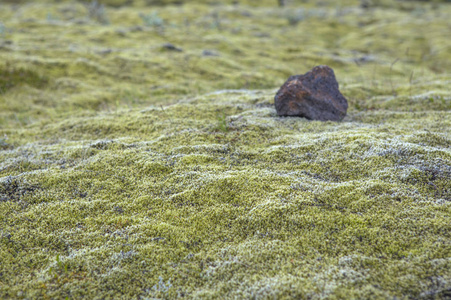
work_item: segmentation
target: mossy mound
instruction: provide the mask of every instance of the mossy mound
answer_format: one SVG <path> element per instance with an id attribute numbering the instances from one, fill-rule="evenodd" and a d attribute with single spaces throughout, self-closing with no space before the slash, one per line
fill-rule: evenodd
<path id="1" fill-rule="evenodd" d="M 395 4 L 367 10 L 354 1 L 338 8 L 325 2 L 324 6 L 254 7 L 243 5 L 208 6 L 202 3 L 145 10 L 132 7 L 107 8 L 108 25 L 88 16 L 84 6 L 76 3 L 0 5 L 0 13 L 6 29 L 0 40 L 0 58 L 11 67 L 7 71 L 26 77 L 0 76 L 7 87 L 0 95 L 0 298 L 33 299 L 125 298 L 130 299 L 175 298 L 202 299 L 219 298 L 270 299 L 448 299 L 451 292 L 451 136 L 451 100 L 449 92 L 451 57 L 447 50 L 451 45 L 442 33 L 447 32 L 450 7 L 415 3 L 416 10 L 399 9 Z M 340 123 L 277 117 L 273 99 L 276 91 L 289 75 L 304 73 L 317 63 L 333 66 L 342 92 L 349 100 L 348 116 Z M 170 42 L 183 50 L 171 51 L 161 45 Z M 202 55 L 204 49 L 213 50 L 218 56 Z"/>
<path id="2" fill-rule="evenodd" d="M 0 68 L 0 94 L 4 93 L 10 89 L 14 87 L 25 85 L 29 85 L 35 87 L 44 88 L 48 82 L 47 79 L 30 70 L 20 69 L 16 69 L 9 67 L 4 68 Z"/>

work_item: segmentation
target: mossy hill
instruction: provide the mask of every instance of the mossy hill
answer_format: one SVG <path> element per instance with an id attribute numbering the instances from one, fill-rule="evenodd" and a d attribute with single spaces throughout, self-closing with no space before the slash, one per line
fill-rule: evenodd
<path id="1" fill-rule="evenodd" d="M 0 1 L 0 298 L 7 299 L 230 299 L 449 299 L 451 295 L 451 42 L 451 5 L 445 1 L 292 1 L 280 8 L 275 1 L 141 1 L 109 0 L 84 4 L 72 1 Z M 334 69 L 341 91 L 349 102 L 348 116 L 341 122 L 322 122 L 276 116 L 274 94 L 290 75 L 301 74 L 322 63 Z"/>

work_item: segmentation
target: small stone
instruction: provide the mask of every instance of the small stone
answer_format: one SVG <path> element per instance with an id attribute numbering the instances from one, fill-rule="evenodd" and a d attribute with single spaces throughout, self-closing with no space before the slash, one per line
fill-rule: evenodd
<path id="1" fill-rule="evenodd" d="M 205 49 L 207 50 L 203 50 L 202 55 L 205 56 L 219 56 L 219 55 L 216 51 Z"/>
<path id="2" fill-rule="evenodd" d="M 107 55 L 111 53 L 112 53 L 112 49 L 99 49 L 101 50 L 96 50 L 96 53 L 102 55 Z"/>
<path id="3" fill-rule="evenodd" d="M 144 27 L 142 26 L 136 25 L 138 26 L 134 26 L 130 28 L 130 32 L 140 32 L 144 31 Z"/>
<path id="4" fill-rule="evenodd" d="M 170 43 L 166 43 L 162 45 L 162 48 L 166 50 L 178 52 L 182 52 L 184 50 Z"/>
<path id="5" fill-rule="evenodd" d="M 122 37 L 123 37 L 127 36 L 128 32 L 129 31 L 124 28 L 119 28 L 121 29 L 118 29 L 114 32 L 118 35 Z"/>
<path id="6" fill-rule="evenodd" d="M 338 83 L 335 77 L 334 72 L 329 66 L 317 66 L 310 71 L 303 75 L 298 75 L 292 76 L 284 83 L 275 96 L 275 105 L 278 116 L 297 116 L 306 118 L 312 120 L 329 121 L 340 121 L 345 117 L 348 106 L 346 98 L 340 93 Z"/>

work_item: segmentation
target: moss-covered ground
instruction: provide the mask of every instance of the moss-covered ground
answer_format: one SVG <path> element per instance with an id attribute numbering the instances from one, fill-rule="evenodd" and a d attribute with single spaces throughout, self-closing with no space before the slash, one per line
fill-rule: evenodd
<path id="1" fill-rule="evenodd" d="M 192 299 L 451 299 L 451 43 L 450 2 L 384 1 L 290 1 L 286 7 L 278 7 L 275 1 L 185 1 L 107 0 L 105 6 L 66 1 L 0 1 L 0 299 L 172 299 L 178 297 Z M 341 90 L 349 102 L 348 116 L 341 122 L 320 122 L 297 118 L 281 118 L 276 115 L 273 98 L 277 89 L 290 75 L 301 74 L 322 63 L 333 67 Z"/>

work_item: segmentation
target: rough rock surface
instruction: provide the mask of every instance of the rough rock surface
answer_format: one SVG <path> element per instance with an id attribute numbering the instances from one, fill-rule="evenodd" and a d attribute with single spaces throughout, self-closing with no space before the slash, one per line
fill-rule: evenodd
<path id="1" fill-rule="evenodd" d="M 332 121 L 340 121 L 345 117 L 348 105 L 346 98 L 340 93 L 338 83 L 335 77 L 334 72 L 329 66 L 317 66 L 310 71 L 303 75 L 299 75 L 291 76 L 278 91 L 275 97 L 275 104 L 278 116 L 295 116 L 304 117 L 311 120 Z"/>

